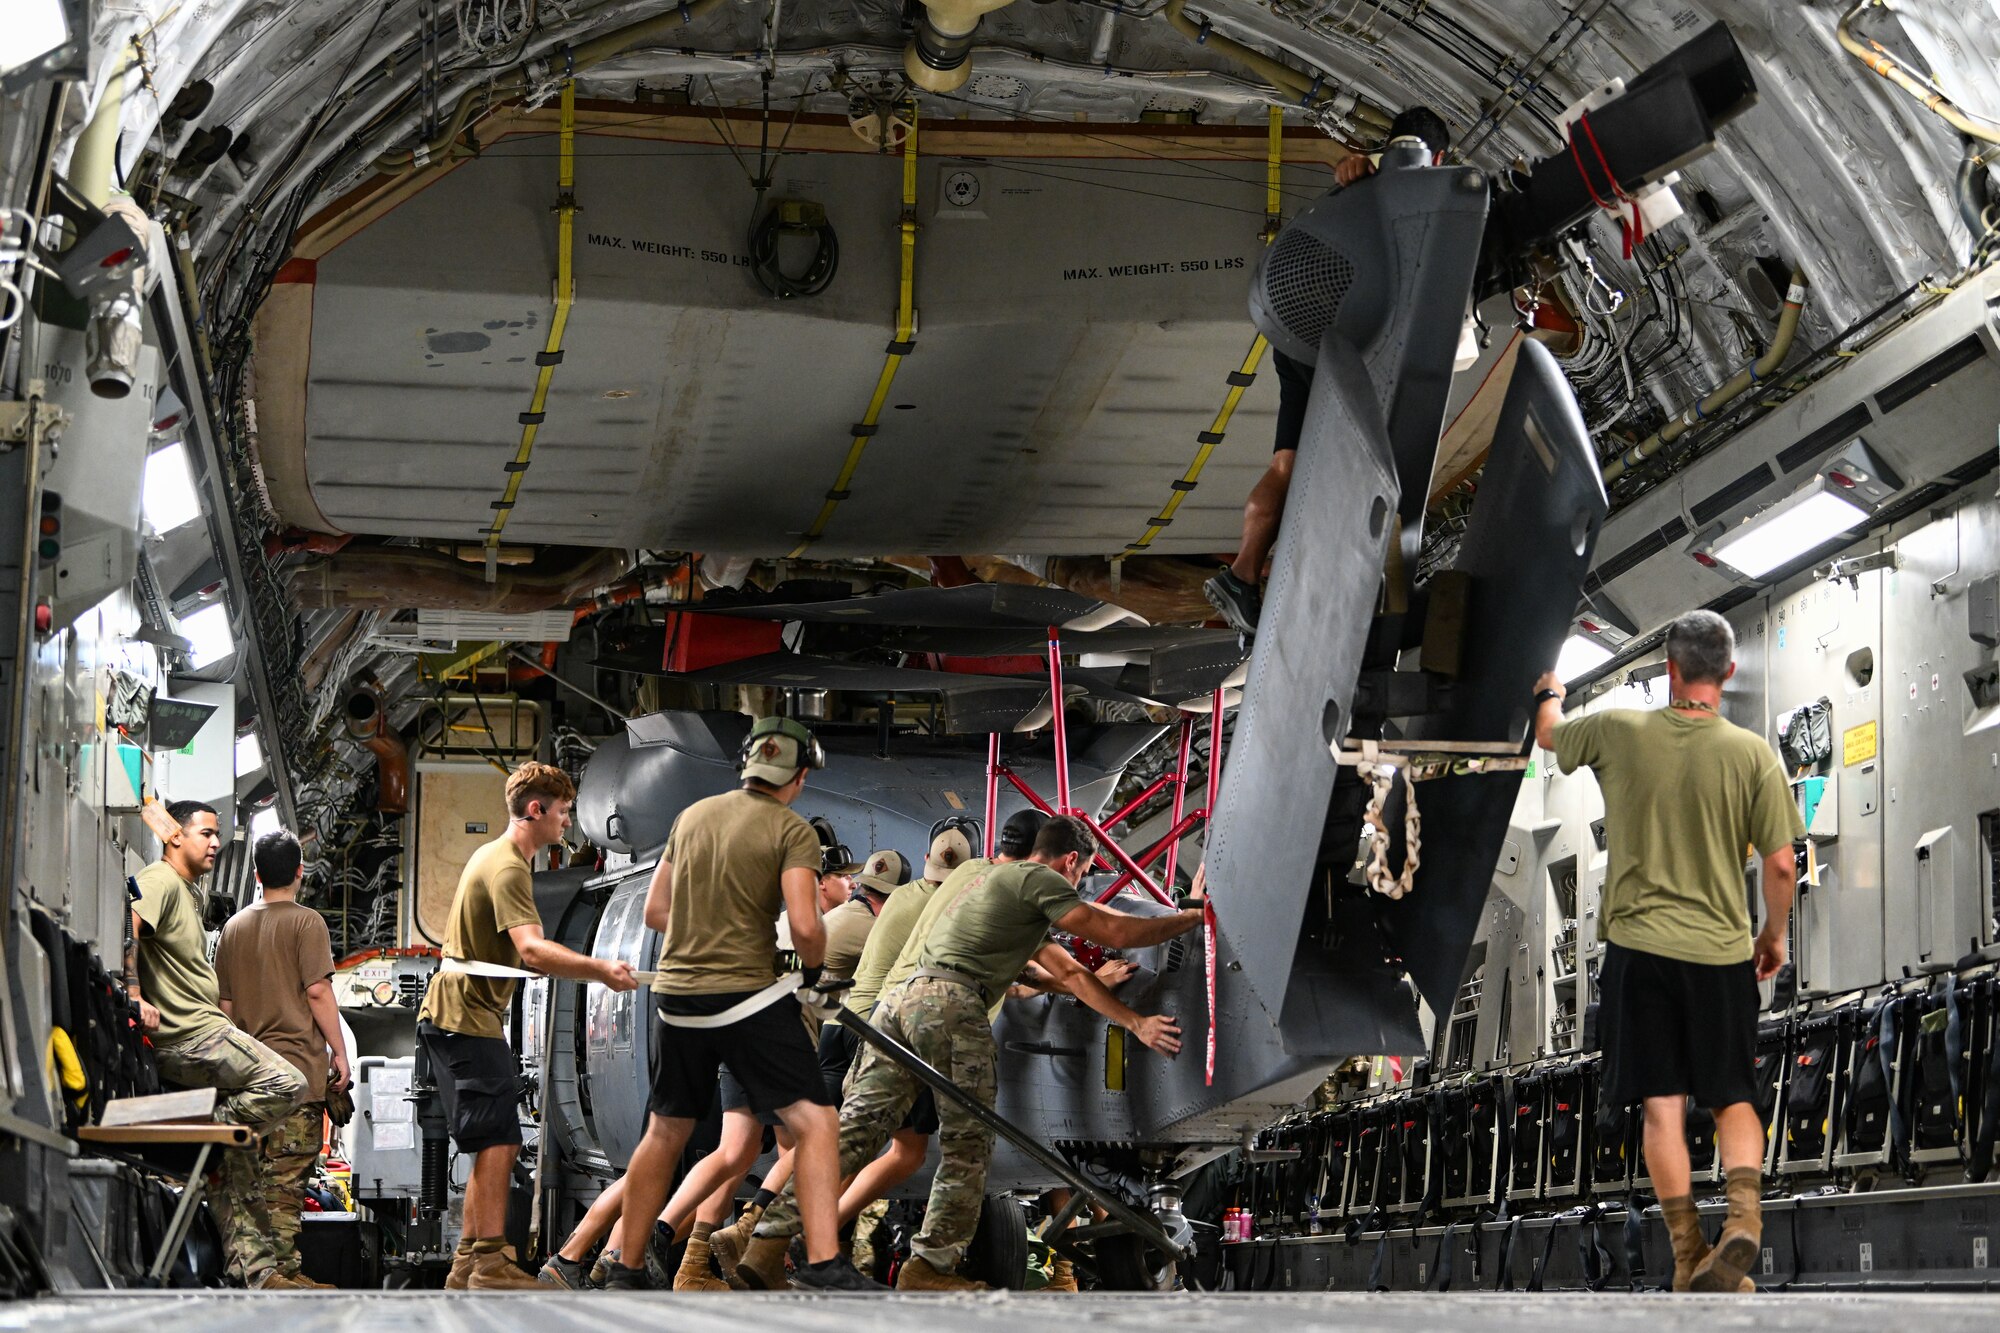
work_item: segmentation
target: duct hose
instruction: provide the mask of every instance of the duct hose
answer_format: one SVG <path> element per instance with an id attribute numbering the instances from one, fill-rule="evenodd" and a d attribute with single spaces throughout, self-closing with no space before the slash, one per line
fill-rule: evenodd
<path id="1" fill-rule="evenodd" d="M 984 14 L 1004 8 L 1013 0 L 925 0 L 923 14 L 918 20 L 910 43 L 905 49 L 903 61 L 905 74 L 915 87 L 934 93 L 951 93 L 964 85 L 970 76 L 970 49 Z"/>
<path id="2" fill-rule="evenodd" d="M 1837 25 L 1836 34 L 1840 46 L 1878 75 L 1900 87 L 1961 134 L 1992 143 L 2000 143 L 2000 123 L 1961 108 L 1932 83 L 1908 73 L 1879 43 L 1855 35 L 1851 26 L 1863 11 L 1881 0 L 1863 0 L 1842 16 Z"/>
<path id="3" fill-rule="evenodd" d="M 1765 355 L 1683 411 L 1659 431 L 1604 465 L 1603 478 L 1607 485 L 1661 451 L 1695 425 L 1779 369 L 1790 351 L 1809 284 L 1801 269 L 1794 268 L 1773 343 Z"/>
<path id="4" fill-rule="evenodd" d="M 407 748 L 399 735 L 389 727 L 380 696 L 374 690 L 362 689 L 351 694 L 345 702 L 346 728 L 350 737 L 361 742 L 377 757 L 377 812 L 384 814 L 402 814 L 408 811 L 409 771 Z"/>

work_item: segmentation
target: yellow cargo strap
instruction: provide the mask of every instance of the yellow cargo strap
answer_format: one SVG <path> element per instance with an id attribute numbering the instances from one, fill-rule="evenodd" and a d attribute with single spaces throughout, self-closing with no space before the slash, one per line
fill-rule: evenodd
<path id="1" fill-rule="evenodd" d="M 1125 547 L 1125 555 L 1146 551 L 1163 529 L 1170 524 L 1187 495 L 1192 492 L 1216 447 L 1221 444 L 1229 424 L 1247 388 L 1253 383 L 1269 345 L 1264 335 L 1256 335 L 1237 370 L 1228 375 L 1229 390 L 1208 429 L 1197 435 L 1198 449 L 1183 475 L 1171 485 L 1172 493 L 1163 507 L 1151 518 L 1143 536 Z M 1275 239 L 1282 222 L 1282 108 L 1273 104 L 1268 110 L 1266 191 L 1267 195 L 1266 221 L 1261 237 L 1267 246 Z"/>
<path id="2" fill-rule="evenodd" d="M 523 432 L 514 458 L 504 466 L 507 476 L 503 496 L 491 506 L 496 511 L 490 526 L 481 530 L 485 538 L 487 582 L 494 582 L 501 535 L 516 503 L 540 427 L 545 418 L 547 399 L 555 368 L 563 362 L 563 340 L 575 293 L 572 263 L 574 220 L 576 214 L 574 155 L 575 126 L 574 81 L 565 83 L 561 92 L 559 186 L 555 210 L 558 219 L 557 272 L 554 287 L 554 312 L 544 349 L 534 358 L 539 370 L 529 409 L 518 417 Z"/>
<path id="3" fill-rule="evenodd" d="M 916 244 L 918 117 L 915 103 L 910 104 L 910 129 L 904 140 L 900 220 L 900 272 L 896 331 L 864 416 L 852 429 L 850 444 L 842 466 L 817 515 L 789 554 L 791 559 L 802 557 L 824 534 L 840 503 L 851 496 L 851 483 L 871 438 L 877 433 L 880 418 L 903 359 L 914 350 L 914 260 Z"/>

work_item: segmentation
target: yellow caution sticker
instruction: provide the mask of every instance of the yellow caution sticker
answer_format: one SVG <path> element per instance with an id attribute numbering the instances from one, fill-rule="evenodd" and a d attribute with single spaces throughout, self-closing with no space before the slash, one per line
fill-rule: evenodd
<path id="1" fill-rule="evenodd" d="M 1850 766 L 1876 758 L 1878 750 L 1878 723 L 1870 721 L 1843 731 L 1843 766 Z"/>

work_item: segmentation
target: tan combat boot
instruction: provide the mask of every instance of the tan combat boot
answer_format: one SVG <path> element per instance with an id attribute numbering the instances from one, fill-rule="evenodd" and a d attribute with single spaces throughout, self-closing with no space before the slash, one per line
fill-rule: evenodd
<path id="1" fill-rule="evenodd" d="M 1044 1288 L 1044 1291 L 1062 1293 L 1078 1293 L 1079 1289 L 1072 1262 L 1067 1257 L 1057 1256 L 1053 1261 L 1050 1278 Z"/>
<path id="2" fill-rule="evenodd" d="M 1687 1292 L 1693 1272 L 1711 1253 L 1701 1230 L 1698 1213 L 1691 1194 L 1674 1198 L 1660 1198 L 1660 1204 L 1674 1255 L 1673 1292 Z"/>
<path id="3" fill-rule="evenodd" d="M 921 1256 L 912 1256 L 899 1270 L 894 1287 L 900 1291 L 920 1291 L 941 1292 L 989 1290 L 987 1284 L 952 1273 L 941 1272 Z"/>
<path id="4" fill-rule="evenodd" d="M 454 1253 L 450 1269 L 445 1282 L 445 1289 L 462 1291 L 467 1289 L 473 1263 L 472 1240 L 462 1240 Z"/>
<path id="5" fill-rule="evenodd" d="M 516 1263 L 511 1248 L 503 1248 L 497 1251 L 474 1252 L 472 1269 L 467 1284 L 471 1291 L 521 1291 L 546 1290 L 545 1284 L 540 1283 L 537 1277 L 522 1270 Z"/>
<path id="6" fill-rule="evenodd" d="M 786 1270 L 786 1254 L 790 1244 L 790 1238 L 752 1237 L 737 1263 L 736 1276 L 749 1290 L 783 1291 L 788 1289 Z"/>
<path id="7" fill-rule="evenodd" d="M 1725 1175 L 1725 1190 L 1729 1207 L 1717 1245 L 1692 1273 L 1689 1290 L 1697 1292 L 1754 1292 L 1754 1282 L 1747 1276 L 1761 1249 L 1761 1170 L 1755 1167 L 1730 1168 Z"/>
<path id="8" fill-rule="evenodd" d="M 266 1291 L 278 1291 L 302 1289 L 302 1284 L 294 1280 L 279 1270 L 273 1269 L 247 1284 L 248 1289 Z"/>
<path id="9" fill-rule="evenodd" d="M 709 1237 L 710 1251 L 723 1277 L 732 1289 L 743 1290 L 748 1288 L 738 1276 L 737 1269 L 742 1256 L 764 1211 L 762 1207 L 748 1206 L 732 1225 L 715 1229 Z"/>
<path id="10" fill-rule="evenodd" d="M 714 1275 L 710 1269 L 712 1223 L 697 1222 L 685 1248 L 681 1263 L 674 1277 L 672 1285 L 674 1291 L 730 1291 L 729 1283 Z"/>
<path id="11" fill-rule="evenodd" d="M 288 1271 L 285 1275 L 297 1288 L 304 1290 L 331 1290 L 338 1289 L 336 1284 L 319 1282 L 305 1275 L 302 1271 L 294 1272 Z"/>

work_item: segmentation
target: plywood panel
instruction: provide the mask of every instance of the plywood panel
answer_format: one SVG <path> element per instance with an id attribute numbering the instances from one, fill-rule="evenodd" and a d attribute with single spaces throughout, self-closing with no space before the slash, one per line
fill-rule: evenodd
<path id="1" fill-rule="evenodd" d="M 453 897 L 466 862 L 479 847 L 504 833 L 508 824 L 505 803 L 505 776 L 488 765 L 422 767 L 417 774 L 418 819 L 416 925 L 424 939 L 410 942 L 443 943 Z"/>

